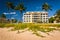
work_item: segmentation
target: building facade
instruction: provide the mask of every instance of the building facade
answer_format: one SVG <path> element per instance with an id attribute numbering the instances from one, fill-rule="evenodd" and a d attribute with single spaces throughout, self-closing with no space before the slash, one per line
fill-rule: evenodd
<path id="1" fill-rule="evenodd" d="M 48 23 L 48 12 L 27 12 L 23 14 L 23 23 L 38 23 L 36 22 Z"/>

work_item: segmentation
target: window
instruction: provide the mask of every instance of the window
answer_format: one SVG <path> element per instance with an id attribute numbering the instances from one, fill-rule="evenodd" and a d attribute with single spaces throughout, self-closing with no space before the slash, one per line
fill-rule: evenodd
<path id="1" fill-rule="evenodd" d="M 30 17 L 30 16 L 29 15 L 29 17 Z"/>
<path id="2" fill-rule="evenodd" d="M 48 15 L 47 12 L 46 15 Z"/>
<path id="3" fill-rule="evenodd" d="M 45 15 L 44 13 L 43 15 Z"/>
<path id="4" fill-rule="evenodd" d="M 25 19 L 24 22 L 26 22 Z"/>

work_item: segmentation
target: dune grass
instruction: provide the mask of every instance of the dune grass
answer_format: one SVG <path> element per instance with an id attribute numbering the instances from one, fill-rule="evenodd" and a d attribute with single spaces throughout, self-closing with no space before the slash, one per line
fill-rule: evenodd
<path id="1" fill-rule="evenodd" d="M 10 24 L 12 23 L 6 24 L 3 23 L 1 24 L 0 25 L 1 28 L 5 27 L 10 28 L 8 27 L 12 27 L 14 28 L 11 30 L 14 30 L 12 31 L 17 30 L 19 34 L 21 32 L 18 30 L 23 30 L 23 33 L 26 28 L 28 31 L 32 31 L 32 33 L 38 36 L 44 37 L 42 34 L 41 36 L 39 32 L 43 32 L 46 33 L 54 30 L 60 30 L 59 27 L 60 29 L 60 24 L 47 23 L 41 23 L 43 24 L 35 23 L 36 24 L 32 23 L 20 23 L 16 24 L 18 23 L 12 24 L 14 23 Z M 59 29 L 57 29 L 57 28 L 58 28 Z"/>

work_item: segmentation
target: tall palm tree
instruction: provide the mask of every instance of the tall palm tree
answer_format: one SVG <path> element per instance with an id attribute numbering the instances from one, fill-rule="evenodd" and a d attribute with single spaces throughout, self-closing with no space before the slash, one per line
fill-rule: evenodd
<path id="1" fill-rule="evenodd" d="M 44 3 L 42 6 L 42 10 L 49 11 L 47 10 L 52 10 L 50 5 L 48 3 Z"/>
<path id="2" fill-rule="evenodd" d="M 15 7 L 13 3 L 11 2 L 7 2 L 6 5 L 9 12 L 10 14 L 10 9 L 14 9 Z M 11 17 L 10 15 L 9 17 Z M 10 19 L 10 21 L 11 21 L 11 20 Z"/>
<path id="3" fill-rule="evenodd" d="M 45 2 L 42 6 L 42 10 L 47 11 L 52 10 L 50 5 L 49 4 Z"/>
<path id="4" fill-rule="evenodd" d="M 19 10 L 21 14 L 20 16 L 22 17 L 23 15 L 23 11 L 27 10 L 26 9 L 23 4 L 24 3 L 22 3 L 18 4 L 15 8 L 15 10 Z M 19 26 L 18 28 L 18 34 L 19 32 Z"/>

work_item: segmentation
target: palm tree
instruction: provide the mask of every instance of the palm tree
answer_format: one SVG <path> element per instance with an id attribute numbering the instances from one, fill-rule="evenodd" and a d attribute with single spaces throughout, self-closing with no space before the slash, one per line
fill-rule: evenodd
<path id="1" fill-rule="evenodd" d="M 15 6 L 14 6 L 12 2 L 7 2 L 6 4 L 8 8 L 8 10 L 13 9 L 14 9 Z"/>
<path id="2" fill-rule="evenodd" d="M 56 15 L 60 16 L 60 9 L 56 11 Z"/>
<path id="3" fill-rule="evenodd" d="M 2 14 L 0 20 L 2 23 L 5 22 L 6 22 L 6 15 L 4 14 Z"/>
<path id="4" fill-rule="evenodd" d="M 57 22 L 60 22 L 60 9 L 56 11 L 55 18 Z"/>
<path id="5" fill-rule="evenodd" d="M 50 5 L 48 3 L 44 3 L 42 6 L 42 10 L 47 11 L 52 10 Z"/>
<path id="6" fill-rule="evenodd" d="M 9 12 L 10 14 L 10 9 L 14 9 L 15 7 L 13 3 L 11 2 L 7 2 L 6 5 Z M 9 17 L 11 17 L 10 15 Z M 11 20 L 10 19 L 10 21 L 11 21 Z"/>
<path id="7" fill-rule="evenodd" d="M 49 11 L 47 10 L 52 10 L 50 5 L 48 3 L 44 3 L 42 6 L 42 10 Z"/>
<path id="8" fill-rule="evenodd" d="M 23 11 L 27 10 L 26 9 L 22 3 L 18 4 L 15 8 L 15 10 L 19 10 L 21 14 L 20 16 L 22 17 L 23 16 L 22 12 L 23 14 Z M 19 27 L 18 29 L 18 33 L 21 33 L 19 31 Z"/>
<path id="9" fill-rule="evenodd" d="M 6 16 L 7 15 L 3 14 L 2 13 L 1 18 L 6 18 Z"/>

